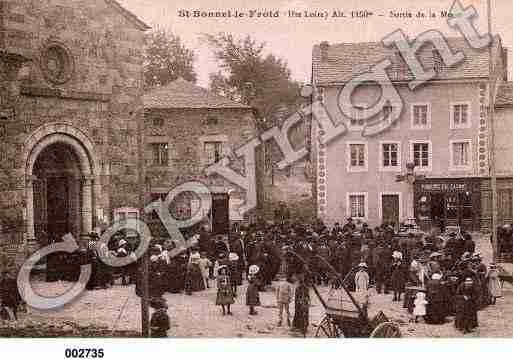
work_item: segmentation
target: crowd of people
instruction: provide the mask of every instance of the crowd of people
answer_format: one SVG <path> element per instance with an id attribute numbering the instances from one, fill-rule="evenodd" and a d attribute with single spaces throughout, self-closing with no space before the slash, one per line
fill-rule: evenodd
<path id="1" fill-rule="evenodd" d="M 377 294 L 391 294 L 391 300 L 399 302 L 410 313 L 412 321 L 424 320 L 432 324 L 443 324 L 448 316 L 455 316 L 455 327 L 464 332 L 473 331 L 478 325 L 477 312 L 488 305 L 493 305 L 502 294 L 497 269 L 493 262 L 488 268 L 483 262 L 470 233 L 452 232 L 442 237 L 434 231 L 430 233 L 410 231 L 396 233 L 392 224 L 385 223 L 373 229 L 365 224 L 355 224 L 350 217 L 343 226 L 336 222 L 330 229 L 320 221 L 310 224 L 287 221 L 277 224 L 242 226 L 227 235 L 211 235 L 203 226 L 190 236 L 191 246 L 175 256 L 176 244 L 172 239 L 153 238 L 149 250 L 149 294 L 160 319 L 166 306 L 162 298 L 165 293 L 184 293 L 188 295 L 214 287 L 218 289 L 215 304 L 220 306 L 223 315 L 231 315 L 236 298 L 240 295 L 239 288 L 246 279 L 248 285 L 245 302 L 251 315 L 256 315 L 260 303 L 259 292 L 269 290 L 273 281 L 280 280 L 276 288 L 276 298 L 279 311 L 279 326 L 285 322 L 305 334 L 308 327 L 309 288 L 313 285 L 339 286 L 342 282 L 349 292 L 368 295 L 370 289 L 374 288 Z M 140 241 L 136 238 L 127 236 L 119 232 L 107 244 L 97 244 L 99 237 L 93 233 L 88 244 L 76 257 L 80 265 L 85 261 L 92 264 L 92 274 L 87 289 L 108 288 L 118 280 L 123 285 L 136 284 L 136 294 L 142 296 L 141 259 L 136 260 L 134 253 Z M 70 264 L 74 260 L 49 259 L 49 268 L 54 260 L 67 270 L 47 270 L 48 280 L 75 279 L 79 272 L 77 265 Z M 134 257 L 133 263 L 121 268 L 110 267 L 101 260 L 101 256 Z M 295 301 L 294 318 L 291 324 L 289 304 Z M 169 320 L 157 320 L 167 326 Z M 162 327 L 155 332 L 162 334 Z M 63 278 L 55 278 L 57 272 Z"/>

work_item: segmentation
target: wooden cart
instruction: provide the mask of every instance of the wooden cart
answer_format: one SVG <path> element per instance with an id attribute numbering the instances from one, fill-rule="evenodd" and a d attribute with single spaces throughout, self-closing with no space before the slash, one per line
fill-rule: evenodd
<path id="1" fill-rule="evenodd" d="M 342 337 L 351 338 L 399 338 L 402 336 L 399 326 L 395 323 L 390 321 L 381 310 L 373 319 L 369 319 L 366 305 L 362 303 L 361 298 L 356 298 L 348 289 L 348 280 L 353 279 L 357 268 L 353 268 L 348 275 L 344 278 L 327 262 L 321 257 L 317 256 L 316 258 L 324 263 L 325 267 L 329 269 L 332 278 L 331 282 L 332 288 L 327 300 L 322 296 L 315 284 L 312 284 L 312 288 L 325 310 L 325 316 L 317 326 L 315 337 L 338 338 Z M 290 252 L 304 263 L 307 273 L 311 274 L 306 261 L 294 252 Z M 341 294 L 339 297 L 333 296 L 337 292 Z"/>

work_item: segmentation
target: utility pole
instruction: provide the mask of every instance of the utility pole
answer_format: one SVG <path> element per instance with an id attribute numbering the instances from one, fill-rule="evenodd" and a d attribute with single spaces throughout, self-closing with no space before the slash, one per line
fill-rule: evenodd
<path id="1" fill-rule="evenodd" d="M 492 76 L 494 69 L 492 57 L 492 49 L 494 38 L 492 32 L 492 13 L 491 0 L 487 0 L 488 26 L 488 33 L 492 38 L 492 42 L 488 48 L 489 60 L 489 82 L 488 86 L 489 90 L 489 114 L 490 134 L 489 138 L 490 142 L 490 172 L 491 180 L 492 202 L 492 239 L 493 261 L 496 262 L 498 258 L 497 247 L 498 238 L 497 237 L 498 215 L 497 204 L 497 184 L 495 160 L 495 139 L 494 116 L 495 85 L 496 82 Z"/>
<path id="2" fill-rule="evenodd" d="M 139 220 L 143 221 L 145 217 L 144 206 L 145 208 L 145 161 L 144 150 L 145 146 L 144 141 L 144 123 L 145 119 L 143 110 L 141 110 L 136 112 L 137 129 L 137 138 L 138 156 L 137 160 L 138 174 L 138 191 L 139 213 Z M 141 336 L 150 338 L 149 323 L 149 255 L 148 251 L 145 251 L 140 259 L 142 292 L 141 301 Z M 139 231 L 139 236 L 141 236 L 141 244 L 151 239 L 149 238 L 143 238 L 144 234 Z"/>

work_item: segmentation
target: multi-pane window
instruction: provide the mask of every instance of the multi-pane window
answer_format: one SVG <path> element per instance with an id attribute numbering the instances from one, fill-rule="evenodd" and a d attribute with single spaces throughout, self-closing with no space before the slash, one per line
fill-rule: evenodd
<path id="1" fill-rule="evenodd" d="M 204 142 L 204 150 L 208 164 L 212 164 L 217 162 L 221 159 L 223 151 L 223 142 L 217 141 L 211 141 L 207 142 Z"/>
<path id="2" fill-rule="evenodd" d="M 357 195 L 349 195 L 349 197 L 350 217 L 355 218 L 363 218 L 366 216 L 365 209 L 365 195 L 361 195 L 359 194 Z"/>
<path id="3" fill-rule="evenodd" d="M 467 104 L 454 104 L 452 107 L 452 123 L 454 127 L 464 127 L 469 125 L 469 105 Z"/>
<path id="4" fill-rule="evenodd" d="M 413 146 L 413 162 L 417 168 L 425 168 L 429 167 L 429 143 L 414 143 Z"/>
<path id="5" fill-rule="evenodd" d="M 412 113 L 413 119 L 413 127 L 424 127 L 428 126 L 428 107 L 427 103 L 422 105 L 413 105 L 413 109 Z"/>
<path id="6" fill-rule="evenodd" d="M 169 161 L 168 150 L 168 144 L 166 143 L 152 143 L 151 145 L 152 147 L 153 165 L 160 166 L 167 166 Z"/>
<path id="7" fill-rule="evenodd" d="M 452 165 L 461 167 L 462 166 L 469 166 L 470 164 L 470 143 L 467 141 L 463 142 L 453 142 L 452 145 L 452 155 L 453 153 L 452 160 L 453 161 Z"/>
<path id="8" fill-rule="evenodd" d="M 351 167 L 365 167 L 365 145 L 363 144 L 350 144 L 350 163 Z"/>
<path id="9" fill-rule="evenodd" d="M 397 167 L 399 164 L 399 145 L 395 143 L 384 143 L 386 144 L 382 144 L 382 155 L 383 153 L 382 161 L 382 165 L 384 168 L 391 167 Z"/>

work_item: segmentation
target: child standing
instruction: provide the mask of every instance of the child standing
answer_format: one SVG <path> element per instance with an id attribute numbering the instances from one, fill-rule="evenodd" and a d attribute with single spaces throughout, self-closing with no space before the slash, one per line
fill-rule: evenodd
<path id="1" fill-rule="evenodd" d="M 217 282 L 217 290 L 216 305 L 221 305 L 223 315 L 232 315 L 230 307 L 234 302 L 234 295 L 232 291 L 232 288 L 226 265 L 222 265 L 218 267 Z"/>
<path id="2" fill-rule="evenodd" d="M 251 265 L 249 268 L 249 273 L 248 280 L 249 284 L 246 293 L 246 305 L 250 307 L 249 315 L 256 315 L 258 314 L 254 307 L 260 306 L 259 290 L 258 289 L 259 282 L 257 278 L 257 275 L 260 269 L 257 265 Z"/>
<path id="3" fill-rule="evenodd" d="M 493 263 L 491 263 L 489 271 L 487 276 L 488 281 L 487 281 L 491 304 L 494 305 L 496 304 L 496 299 L 502 297 L 502 289 L 499 278 L 499 274 L 497 270 L 497 266 Z"/>
<path id="4" fill-rule="evenodd" d="M 283 311 L 285 311 L 287 316 L 287 324 L 290 328 L 291 323 L 290 320 L 290 313 L 289 306 L 292 301 L 293 295 L 293 288 L 292 286 L 293 282 L 292 275 L 288 275 L 286 281 L 280 281 L 277 288 L 276 292 L 278 309 L 279 309 L 279 319 L 278 326 L 282 326 L 283 316 Z"/>
<path id="5" fill-rule="evenodd" d="M 168 306 L 164 298 L 154 298 L 151 303 L 151 306 L 156 310 L 152 315 L 150 322 L 151 332 L 151 338 L 167 338 L 167 332 L 170 328 L 170 319 L 167 313 Z"/>
<path id="6" fill-rule="evenodd" d="M 426 306 L 428 302 L 425 298 L 425 293 L 421 291 L 420 291 L 416 293 L 416 297 L 414 301 L 414 308 L 413 312 L 414 318 L 415 323 L 418 323 L 418 319 L 420 318 L 424 319 L 424 318 L 426 314 Z"/>
<path id="7" fill-rule="evenodd" d="M 212 263 L 207 257 L 207 253 L 203 250 L 200 254 L 199 264 L 204 282 L 207 289 L 210 288 L 209 285 L 209 273 L 211 266 L 212 268 Z"/>
<path id="8" fill-rule="evenodd" d="M 232 288 L 232 292 L 233 292 L 235 297 L 237 297 L 237 286 L 242 284 L 242 277 L 238 267 L 239 267 L 239 257 L 237 253 L 231 252 L 228 257 L 229 261 L 228 266 L 229 266 L 229 270 L 230 280 Z"/>

